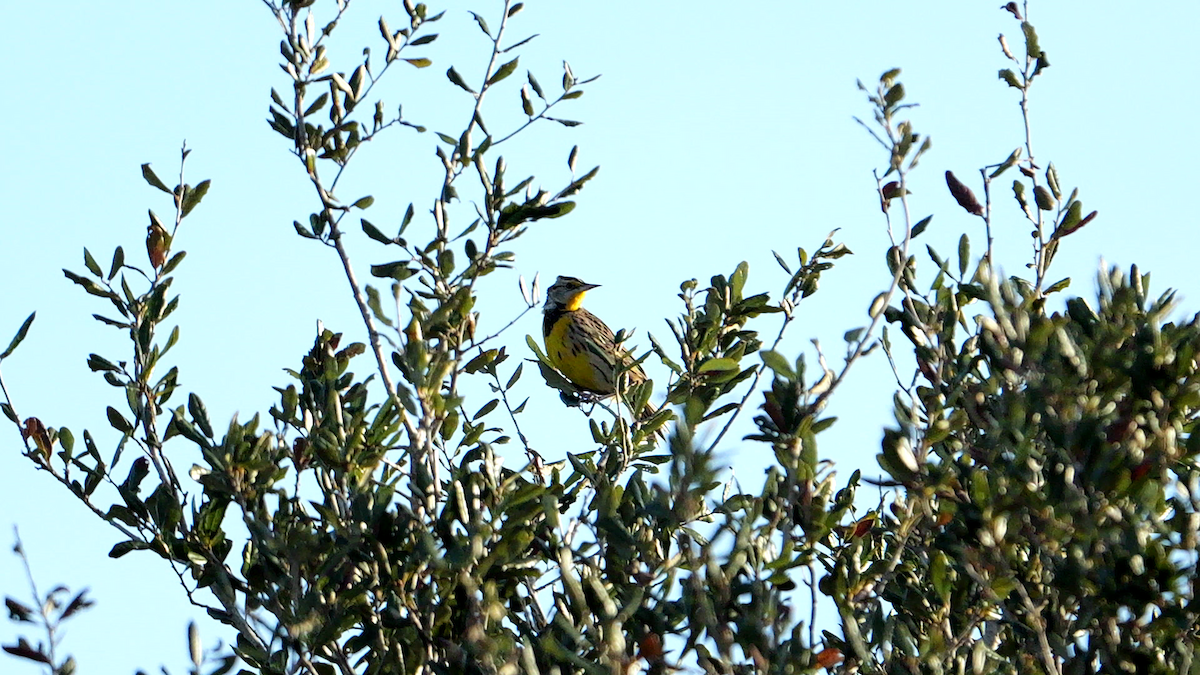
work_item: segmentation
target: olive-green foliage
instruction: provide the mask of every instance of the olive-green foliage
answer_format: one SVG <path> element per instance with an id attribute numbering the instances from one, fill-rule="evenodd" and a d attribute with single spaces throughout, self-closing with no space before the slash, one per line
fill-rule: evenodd
<path id="1" fill-rule="evenodd" d="M 346 165 L 387 128 L 426 131 L 371 97 L 392 66 L 422 70 L 440 13 L 408 1 L 400 29 L 378 20 L 384 53 L 337 72 L 327 38 L 347 17 L 348 2 L 266 2 L 281 26 L 285 94 L 272 91 L 270 126 L 296 158 L 299 178 L 313 184 L 317 208 L 293 229 L 341 260 L 369 339 L 365 344 L 324 328 L 279 388 L 279 404 L 247 421 L 214 428 L 199 394 L 176 398 L 179 372 L 163 360 L 179 338 L 178 328 L 161 337 L 179 297 L 169 294 L 184 254 L 174 247 L 181 223 L 207 194 L 209 182 L 168 188 L 146 164 L 149 184 L 170 195 L 176 218 L 170 228 L 151 212 L 145 265 L 131 263 L 119 246 L 106 271 L 85 251 L 86 274 L 65 273 L 116 310 L 98 320 L 129 333 L 132 353 L 116 359 L 90 354 L 88 365 L 121 393 L 108 422 L 121 439 L 114 456 L 104 456 L 89 430 L 80 449 L 69 429 L 21 418 L 6 388 L 2 412 L 22 430 L 26 456 L 127 538 L 110 552 L 151 551 L 172 567 L 192 601 L 237 633 L 232 648 L 247 673 L 664 673 L 679 667 L 708 673 L 1193 673 L 1200 330 L 1196 319 L 1172 322 L 1170 292 L 1150 301 L 1138 270 L 1105 273 L 1096 307 L 1078 297 L 1062 298 L 1070 280 L 1047 284 L 1054 255 L 1067 237 L 1097 217 L 1023 146 L 980 171 L 980 182 L 1019 174 L 1011 187 L 1035 236 L 1030 276 L 1003 278 L 993 257 L 991 191 L 945 172 L 949 192 L 969 216 L 981 219 L 987 244 L 976 258 L 966 233 L 954 262 L 928 248 L 931 270 L 912 251 L 933 217 L 910 220 L 909 178 L 931 146 L 903 115 L 910 105 L 896 69 L 864 88 L 874 121 L 863 125 L 885 150 L 877 197 L 891 238 L 886 258 L 892 281 L 868 305 L 869 324 L 846 331 L 846 358 L 836 367 L 784 355 L 781 341 L 803 301 L 848 249 L 831 236 L 792 259 L 775 255 L 788 280 L 777 295 L 748 291 L 748 264 L 681 287 L 671 343 L 650 336 L 651 351 L 669 370 L 665 403 L 642 417 L 655 386 L 648 382 L 597 402 L 552 370 L 534 339 L 527 341 L 544 382 L 570 405 L 586 407 L 594 446 L 534 448 L 520 426 L 563 409 L 529 410 L 516 389 L 526 365 L 508 350 L 521 342 L 479 333 L 479 289 L 513 266 L 516 240 L 543 220 L 567 215 L 595 168 L 553 193 L 529 190 L 500 153 L 508 138 L 549 121 L 589 83 L 565 66 L 556 94 L 529 73 L 513 80 L 526 40 L 509 37 L 523 5 L 505 0 L 472 15 L 492 53 L 483 67 L 455 64 L 444 72 L 471 122 L 461 131 L 438 133 L 437 169 L 443 180 L 427 209 L 410 206 L 392 237 L 364 218 L 362 232 L 383 248 L 370 248 L 371 274 L 390 285 L 389 294 L 356 279 L 348 248 L 372 245 L 350 236 L 348 215 L 371 207 L 370 195 L 344 203 L 332 191 Z M 863 473 L 839 483 L 816 438 L 836 421 L 821 415 L 854 364 L 880 347 L 896 371 L 895 426 L 882 432 L 883 499 L 866 509 L 855 499 Z M 743 412 L 755 428 L 745 439 L 769 446 L 776 460 L 760 489 L 722 482 L 711 460 Z M 1027 102 L 1031 86 L 1049 64 L 1031 25 L 1014 2 L 1004 7 L 1019 21 L 1024 52 L 1002 51 L 1012 64 L 999 77 Z M 501 90 L 526 118 L 513 128 L 489 128 Z M 193 635 L 194 672 L 228 673 L 232 656 L 204 654 Z M 179 445 L 195 447 L 201 460 L 183 477 L 171 461 Z M 23 641 L 11 653 L 50 665 L 62 663 Z M 519 285 L 529 311 L 540 303 L 537 286 Z M 0 357 L 7 358 L 27 334 L 32 316 Z M 816 626 L 819 605 L 838 618 Z"/>

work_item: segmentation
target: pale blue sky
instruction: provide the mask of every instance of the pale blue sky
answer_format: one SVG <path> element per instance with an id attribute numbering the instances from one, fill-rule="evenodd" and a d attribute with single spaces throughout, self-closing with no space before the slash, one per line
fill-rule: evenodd
<path id="1" fill-rule="evenodd" d="M 668 337 L 662 318 L 676 313 L 679 281 L 730 272 L 740 260 L 750 261 L 750 290 L 776 292 L 785 280 L 769 251 L 793 258 L 796 246 L 814 249 L 832 228 L 854 252 L 823 278 L 822 291 L 802 304 L 784 353 L 794 354 L 818 337 L 836 366 L 845 330 L 865 324 L 867 305 L 887 281 L 883 263 L 886 240 L 870 171 L 884 160 L 878 147 L 850 118 L 871 115 L 854 79 L 870 84 L 887 68 L 902 66 L 917 131 L 933 136 L 933 149 L 911 181 L 914 214 L 937 214 L 921 240 L 949 256 L 965 227 L 981 251 L 982 227 L 954 204 L 941 179 L 944 169 L 974 179 L 980 166 L 1000 161 L 1022 141 L 1016 94 L 995 78 L 1004 63 L 995 38 L 1002 31 L 1018 46 L 1017 25 L 993 0 L 902 3 L 718 2 L 534 2 L 513 23 L 513 36 L 541 33 L 520 58 L 549 89 L 567 58 L 577 76 L 604 75 L 561 114 L 586 123 L 572 130 L 546 124 L 505 150 L 512 173 L 536 173 L 548 188 L 567 181 L 566 153 L 578 143 L 580 168 L 602 165 L 571 216 L 536 227 L 518 245 L 517 271 L 528 277 L 572 274 L 604 286 L 589 296 L 589 307 L 612 324 Z M 361 335 L 337 262 L 327 249 L 296 237 L 290 224 L 314 208 L 313 195 L 284 141 L 265 125 L 269 88 L 287 86 L 277 66 L 279 31 L 264 6 L 251 0 L 206 2 L 10 3 L 0 24 L 0 57 L 6 65 L 0 168 L 0 340 L 5 341 L 30 311 L 39 311 L 33 332 L 3 370 L 21 414 L 95 433 L 103 449 L 117 441 L 102 413 L 119 399 L 84 363 L 89 352 L 124 355 L 123 336 L 89 318 L 104 306 L 63 278 L 60 268 L 81 269 L 84 245 L 106 264 L 115 244 L 140 261 L 148 206 L 165 215 L 170 206 L 140 179 L 138 166 L 147 160 L 172 185 L 182 139 L 193 149 L 188 182 L 211 177 L 214 187 L 175 243 L 190 254 L 178 274 L 181 390 L 203 395 L 216 425 L 267 409 L 284 374 L 311 344 L 314 322 Z M 1062 247 L 1052 277 L 1072 276 L 1074 292 L 1090 296 L 1099 259 L 1153 271 L 1154 290 L 1178 287 L 1187 311 L 1198 309 L 1191 163 L 1200 145 L 1193 127 L 1200 4 L 1164 1 L 1133 11 L 1126 2 L 1035 4 L 1032 17 L 1052 64 L 1033 95 L 1035 151 L 1101 215 Z M 64 646 L 90 675 L 185 669 L 185 625 L 193 615 L 172 573 L 150 554 L 106 558 L 118 536 L 19 455 L 19 437 L 10 426 L 0 436 L 0 593 L 24 599 L 28 592 L 15 557 L 7 553 L 12 525 L 19 525 L 41 586 L 91 587 L 97 606 L 71 623 Z M 389 73 L 383 95 L 412 121 L 455 132 L 467 120 L 466 96 L 444 81 L 450 63 L 474 82 L 486 45 L 462 3 L 451 3 L 438 41 L 424 51 L 435 66 Z M 428 205 L 435 175 L 434 136 L 402 130 L 357 158 L 339 196 L 375 195 L 368 218 L 389 231 L 410 201 Z M 892 378 L 880 353 L 860 365 L 829 410 L 842 420 L 821 438 L 821 455 L 838 459 L 842 479 L 857 467 L 872 476 L 880 431 L 889 421 Z M 556 421 L 527 428 L 535 445 L 551 458 L 588 448 L 585 421 L 527 374 L 522 381 L 533 409 Z M 381 12 L 401 23 L 400 3 L 355 0 L 334 44 L 335 65 L 349 71 L 362 40 L 381 52 L 375 21 Z M 1002 185 L 997 195 L 997 257 L 1014 274 L 1029 257 L 1029 235 Z M 739 440 L 744 428 L 724 444 L 739 479 L 756 486 L 770 452 Z M 492 328 L 508 320 L 518 303 L 515 275 L 497 275 L 483 298 L 501 308 L 484 320 Z M 355 231 L 350 242 L 358 266 L 395 259 Z M 524 334 L 538 332 L 539 318 L 530 314 L 507 335 L 512 353 L 525 357 Z M 497 121 L 517 110 L 516 77 L 496 92 Z M 1 655 L 0 671 L 22 674 L 37 670 Z M 493 18 L 500 3 L 478 2 L 469 7 Z M 200 617 L 207 641 L 227 633 Z M 2 623 L 0 643 L 14 642 L 12 625 Z M 319 19 L 328 17 L 330 2 L 318 2 Z"/>

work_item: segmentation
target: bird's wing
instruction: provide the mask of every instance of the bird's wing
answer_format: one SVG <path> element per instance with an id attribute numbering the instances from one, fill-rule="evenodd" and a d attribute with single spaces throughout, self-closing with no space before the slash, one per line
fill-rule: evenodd
<path id="1" fill-rule="evenodd" d="M 617 344 L 614 333 L 603 321 L 585 309 L 581 309 L 578 319 L 590 328 L 591 335 L 595 342 L 596 354 L 605 359 L 611 368 L 616 369 L 616 354 L 620 353 L 626 366 L 632 365 L 635 359 L 623 346 Z M 633 381 L 640 381 L 646 378 L 645 372 L 640 365 L 633 365 L 629 372 Z"/>

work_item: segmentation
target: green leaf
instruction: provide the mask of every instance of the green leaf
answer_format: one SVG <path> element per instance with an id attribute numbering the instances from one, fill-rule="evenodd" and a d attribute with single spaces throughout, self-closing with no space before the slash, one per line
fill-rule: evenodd
<path id="1" fill-rule="evenodd" d="M 149 473 L 149 461 L 144 458 L 141 458 L 134 462 L 125 481 L 120 487 L 123 496 L 135 496 L 139 493 L 141 483 Z"/>
<path id="2" fill-rule="evenodd" d="M 413 270 L 408 267 L 408 261 L 398 261 L 379 265 L 371 265 L 371 275 L 382 278 L 392 278 L 398 281 L 402 281 L 413 275 Z"/>
<path id="3" fill-rule="evenodd" d="M 518 48 L 523 45 L 528 43 L 539 36 L 539 34 L 533 34 L 528 37 L 521 40 L 503 49 L 501 53 L 506 53 Z"/>
<path id="4" fill-rule="evenodd" d="M 1043 69 L 1047 68 L 1051 65 L 1048 60 L 1048 57 L 1045 51 L 1042 51 L 1036 62 L 1034 70 L 1030 77 L 1031 79 L 1039 74 Z"/>
<path id="5" fill-rule="evenodd" d="M 64 449 L 66 453 L 70 454 L 73 450 L 75 440 L 72 432 L 66 427 L 59 428 L 59 443 Z"/>
<path id="6" fill-rule="evenodd" d="M 527 334 L 526 337 L 526 344 L 536 356 L 539 362 L 545 362 L 547 359 L 537 342 L 532 336 Z"/>
<path id="7" fill-rule="evenodd" d="M 329 95 L 328 92 L 324 92 L 317 97 L 317 98 L 303 113 L 304 117 L 308 117 L 314 114 L 323 108 L 327 103 L 329 99 Z"/>
<path id="8" fill-rule="evenodd" d="M 208 441 L 192 423 L 184 419 L 180 410 L 176 410 L 171 421 L 168 426 L 166 437 L 169 438 L 173 434 L 178 434 L 191 441 L 202 448 L 208 448 L 213 445 Z"/>
<path id="9" fill-rule="evenodd" d="M 122 246 L 118 246 L 115 250 L 107 279 L 111 281 L 119 270 L 124 266 L 124 254 Z"/>
<path id="10" fill-rule="evenodd" d="M 188 411 L 195 423 L 205 435 L 211 438 L 213 435 L 213 430 L 208 417 L 206 408 L 201 399 L 194 393 L 190 393 L 188 400 Z"/>
<path id="11" fill-rule="evenodd" d="M 1013 181 L 1013 185 L 1012 187 L 1015 199 L 1016 199 L 1023 209 L 1027 209 L 1027 201 L 1025 197 L 1025 184 L 1018 179 Z"/>
<path id="12" fill-rule="evenodd" d="M 737 266 L 733 274 L 731 274 L 729 284 L 732 291 L 732 297 L 736 300 L 741 298 L 745 282 L 748 276 L 748 262 L 742 261 Z"/>
<path id="13" fill-rule="evenodd" d="M 502 210 L 497 220 L 497 226 L 502 229 L 506 229 L 523 222 L 547 218 L 558 218 L 571 212 L 575 207 L 575 202 L 567 201 L 542 206 L 510 204 Z"/>
<path id="14" fill-rule="evenodd" d="M 102 270 L 86 247 L 84 249 L 84 259 L 87 269 L 94 275 L 98 277 L 102 276 Z"/>
<path id="15" fill-rule="evenodd" d="M 543 90 L 531 71 L 527 71 L 527 79 L 529 84 L 533 90 L 541 99 L 545 100 L 545 96 Z"/>
<path id="16" fill-rule="evenodd" d="M 385 235 L 381 231 L 368 221 L 365 219 L 361 219 L 362 230 L 372 239 L 384 244 L 390 244 L 395 243 Z"/>
<path id="17" fill-rule="evenodd" d="M 596 166 L 578 179 L 573 180 L 570 184 L 556 195 L 553 199 L 558 200 L 573 195 L 579 192 L 585 183 L 591 180 L 598 174 L 599 166 Z"/>
<path id="18" fill-rule="evenodd" d="M 368 305 L 376 319 L 390 327 L 394 325 L 383 309 L 381 302 L 381 297 L 378 290 L 369 284 L 365 286 L 368 299 Z"/>
<path id="19" fill-rule="evenodd" d="M 702 421 L 708 421 L 726 414 L 738 408 L 739 404 L 736 402 L 731 402 L 720 407 L 706 414 L 702 419 Z M 645 460 L 647 457 L 640 457 L 639 459 Z"/>
<path id="20" fill-rule="evenodd" d="M 911 235 L 914 238 L 923 233 L 931 221 L 933 216 L 931 214 L 920 221 L 912 228 Z"/>
<path id="21" fill-rule="evenodd" d="M 30 314 L 20 327 L 10 342 L 7 348 L 0 355 L 0 360 L 10 356 L 24 339 L 36 316 L 36 312 Z"/>
<path id="22" fill-rule="evenodd" d="M 999 78 L 1006 82 L 1010 87 L 1019 89 L 1023 88 L 1015 73 L 1010 69 L 1001 69 L 998 74 Z"/>
<path id="23" fill-rule="evenodd" d="M 697 371 L 702 374 L 707 373 L 721 373 L 738 370 L 739 366 L 737 361 L 731 358 L 713 358 L 703 363 Z"/>
<path id="24" fill-rule="evenodd" d="M 1021 23 L 1021 28 L 1024 34 L 1026 45 L 1026 53 L 1029 58 L 1034 59 L 1038 59 L 1042 54 L 1037 35 L 1033 25 L 1026 21 Z"/>
<path id="25" fill-rule="evenodd" d="M 412 203 L 410 203 L 406 211 L 399 229 L 398 236 L 403 234 L 404 231 L 412 221 L 414 214 L 414 208 Z"/>
<path id="26" fill-rule="evenodd" d="M 488 25 L 484 18 L 478 14 L 474 12 L 469 12 L 475 20 L 481 30 L 484 34 L 490 38 L 492 38 Z"/>
<path id="27" fill-rule="evenodd" d="M 418 46 L 431 43 L 438 38 L 438 34 L 429 34 L 416 38 L 409 43 L 410 46 Z M 422 60 L 428 60 L 427 58 Z"/>
<path id="28" fill-rule="evenodd" d="M 141 165 L 143 177 L 149 185 L 169 194 L 172 192 L 156 175 L 151 168 L 150 163 L 145 163 Z"/>
<path id="29" fill-rule="evenodd" d="M 1053 284 L 1046 288 L 1045 293 L 1048 294 L 1063 290 L 1069 287 L 1071 280 L 1069 276 Z"/>
<path id="30" fill-rule="evenodd" d="M 405 58 L 403 60 L 417 68 L 424 68 L 428 67 L 432 65 L 432 61 L 427 58 Z"/>
<path id="31" fill-rule="evenodd" d="M 207 179 L 202 181 L 193 188 L 186 192 L 183 201 L 182 212 L 182 216 L 185 217 L 197 206 L 206 194 L 210 187 L 211 181 Z"/>
<path id="32" fill-rule="evenodd" d="M 119 303 L 119 298 L 113 293 L 105 289 L 95 282 L 63 268 L 64 275 L 70 280 L 84 288 L 87 293 L 100 297 L 107 298 Z"/>
<path id="33" fill-rule="evenodd" d="M 133 429 L 132 425 L 112 406 L 108 406 L 106 411 L 108 421 L 113 428 L 127 435 L 132 435 Z"/>
<path id="34" fill-rule="evenodd" d="M 523 370 L 523 363 L 518 365 L 516 369 L 507 382 L 504 388 L 506 391 L 512 388 L 513 385 L 517 382 L 521 375 Z"/>
<path id="35" fill-rule="evenodd" d="M 565 92 L 570 90 L 575 85 L 575 79 L 571 68 L 570 67 L 568 62 L 563 61 L 564 73 L 562 79 L 562 87 Z"/>
<path id="36" fill-rule="evenodd" d="M 905 92 L 902 84 L 898 83 L 888 89 L 884 97 L 884 101 L 887 106 L 893 106 L 900 102 L 904 98 Z"/>
<path id="37" fill-rule="evenodd" d="M 529 96 L 529 88 L 526 86 L 521 88 L 520 95 L 523 112 L 529 117 L 533 117 L 535 111 L 533 107 L 532 102 Z"/>
<path id="38" fill-rule="evenodd" d="M 483 351 L 471 359 L 463 368 L 464 372 L 471 374 L 475 373 L 489 366 L 494 359 L 499 355 L 499 350 L 495 349 L 490 349 Z"/>
<path id="39" fill-rule="evenodd" d="M 89 354 L 87 361 L 88 367 L 94 372 L 102 371 L 109 372 L 117 372 L 120 370 L 117 366 L 98 354 Z"/>
<path id="40" fill-rule="evenodd" d="M 171 273 L 184 259 L 186 255 L 186 251 L 180 251 L 171 257 L 159 273 L 164 276 Z"/>
<path id="41" fill-rule="evenodd" d="M 760 353 L 760 356 L 767 367 L 774 372 L 777 376 L 790 382 L 794 382 L 797 378 L 797 376 L 791 365 L 785 357 L 773 350 L 767 350 Z"/>
<path id="42" fill-rule="evenodd" d="M 1049 189 L 1041 185 L 1037 185 L 1034 190 L 1035 202 L 1039 209 L 1045 211 L 1050 211 L 1055 207 L 1056 201 Z"/>
<path id="43" fill-rule="evenodd" d="M 367 195 L 355 201 L 352 205 L 352 207 L 364 210 L 368 208 L 373 204 L 374 200 L 373 196 Z"/>
<path id="44" fill-rule="evenodd" d="M 146 506 L 151 517 L 163 532 L 171 532 L 179 523 L 182 517 L 182 510 L 181 506 L 172 492 L 165 484 L 160 484 L 145 501 Z"/>
<path id="45" fill-rule="evenodd" d="M 518 66 L 519 56 L 501 66 L 486 82 L 489 86 L 499 82 L 511 75 Z"/>
<path id="46" fill-rule="evenodd" d="M 948 600 L 952 589 L 948 573 L 948 559 L 945 553 L 940 550 L 933 551 L 932 562 L 930 569 L 930 576 L 932 583 L 934 589 L 943 600 Z"/>
<path id="47" fill-rule="evenodd" d="M 1022 154 L 1022 148 L 1019 147 L 1014 150 L 1004 162 L 999 165 L 999 167 L 989 174 L 989 178 L 995 178 L 1016 164 Z"/>
<path id="48" fill-rule="evenodd" d="M 499 405 L 499 399 L 492 399 L 478 410 L 472 417 L 472 421 L 475 421 L 493 411 Z"/>
<path id="49" fill-rule="evenodd" d="M 787 274 L 792 274 L 790 268 L 781 256 L 777 252 L 771 251 L 776 261 Z"/>
<path id="50" fill-rule="evenodd" d="M 829 418 L 824 418 L 814 423 L 812 427 L 812 431 L 814 434 L 819 433 L 830 427 L 837 421 L 838 417 L 827 417 Z"/>
<path id="51" fill-rule="evenodd" d="M 1081 226 L 1082 214 L 1082 203 L 1077 200 L 1072 202 L 1067 212 L 1055 233 L 1056 236 L 1065 236 L 1073 232 Z"/>
<path id="52" fill-rule="evenodd" d="M 110 551 L 109 558 L 119 558 L 132 551 L 139 550 L 147 550 L 151 547 L 146 542 L 134 540 L 117 543 Z"/>
<path id="53" fill-rule="evenodd" d="M 1061 199 L 1062 197 L 1057 171 L 1053 163 L 1052 162 L 1048 164 L 1045 175 L 1048 185 L 1053 194 L 1056 199 Z"/>
<path id="54" fill-rule="evenodd" d="M 970 243 L 967 235 L 963 234 L 960 238 L 958 249 L 960 276 L 965 275 L 970 263 Z"/>
<path id="55" fill-rule="evenodd" d="M 446 74 L 449 80 L 454 84 L 471 94 L 476 96 L 476 92 L 469 86 L 466 83 L 452 66 L 447 70 Z"/>

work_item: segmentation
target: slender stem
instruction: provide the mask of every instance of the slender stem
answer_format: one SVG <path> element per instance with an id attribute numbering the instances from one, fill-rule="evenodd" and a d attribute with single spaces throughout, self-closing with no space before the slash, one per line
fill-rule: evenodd
<path id="1" fill-rule="evenodd" d="M 4 397 L 4 401 L 17 419 L 20 420 L 20 416 L 17 413 L 10 394 L 4 382 L 2 370 L 0 370 L 0 392 Z M 31 453 L 32 449 L 30 445 L 30 441 L 22 431 L 19 420 L 14 423 L 25 447 L 27 454 Z"/>
<path id="2" fill-rule="evenodd" d="M 840 371 L 825 391 L 818 395 L 811 405 L 811 410 L 818 411 L 844 380 L 853 365 L 865 352 L 868 344 L 885 313 L 881 310 L 876 312 Z M 911 217 L 907 200 L 907 191 L 905 187 L 906 172 L 900 171 L 901 203 L 904 215 L 905 234 L 901 247 L 897 269 L 880 306 L 888 305 L 898 286 L 906 268 L 908 258 L 907 253 L 912 237 Z"/>
<path id="3" fill-rule="evenodd" d="M 57 664 L 56 649 L 58 641 L 56 634 L 56 623 L 49 614 L 54 604 L 48 602 L 49 597 L 44 597 L 39 593 L 28 558 L 24 550 L 20 537 L 18 528 L 14 525 L 15 551 L 21 559 L 34 600 L 38 607 L 42 620 L 42 625 L 47 635 L 47 648 L 52 672 L 56 672 L 58 668 Z"/>
<path id="4" fill-rule="evenodd" d="M 361 317 L 367 329 L 372 350 L 387 392 L 399 406 L 396 387 L 393 381 L 383 353 L 381 337 L 373 316 L 358 282 L 348 253 L 342 241 L 341 231 L 335 223 L 331 223 L 330 238 L 341 262 Z M 400 406 L 401 415 L 406 418 L 403 412 L 404 408 Z"/>
<path id="5" fill-rule="evenodd" d="M 1056 658 L 1049 643 L 1044 621 L 1035 606 L 1023 582 L 1018 577 L 1016 587 L 1028 614 L 1028 620 L 1037 635 L 1041 658 L 1048 673 L 1062 673 L 1062 666 Z"/>
<path id="6" fill-rule="evenodd" d="M 500 45 L 507 26 L 512 0 L 504 0 L 502 18 L 493 41 L 493 49 L 485 71 L 483 83 L 478 94 L 475 98 L 475 104 L 467 128 L 468 132 L 478 123 L 484 98 L 490 87 L 489 83 L 497 60 L 501 52 Z M 463 158 L 464 164 L 467 158 Z"/>
<path id="7" fill-rule="evenodd" d="M 984 214 L 982 217 L 984 221 L 987 246 L 984 258 L 986 261 L 989 269 L 993 269 L 993 247 L 994 243 L 991 225 L 991 216 L 992 202 L 990 194 L 990 185 L 991 181 L 987 173 L 986 167 L 980 170 L 983 181 L 984 191 Z"/>
<path id="8" fill-rule="evenodd" d="M 809 633 L 809 646 L 812 647 L 816 645 L 816 619 L 819 596 L 816 575 L 816 557 L 814 556 L 810 561 L 807 567 L 810 577 L 809 584 L 811 601 Z"/>
<path id="9" fill-rule="evenodd" d="M 149 380 L 151 373 L 147 367 L 150 354 L 143 354 L 139 341 L 134 340 L 134 380 L 137 384 L 139 410 L 132 411 L 142 424 L 146 451 L 154 465 L 162 484 L 166 486 L 178 495 L 182 493 L 182 486 L 169 462 L 162 453 L 162 444 L 157 431 L 156 424 L 159 411 Z M 184 217 L 183 210 L 184 195 L 182 189 L 175 197 L 175 217 L 171 235 L 172 245 Z M 185 141 L 181 148 L 181 156 L 178 180 L 178 185 L 184 186 L 186 160 L 188 153 Z M 154 268 L 154 277 L 147 295 L 152 294 L 162 281 L 161 268 Z M 143 315 L 134 320 L 145 321 L 149 318 Z M 153 335 L 153 324 L 151 324 L 151 338 Z"/>
<path id="10" fill-rule="evenodd" d="M 763 363 L 758 366 L 746 392 L 728 420 L 716 437 L 709 446 L 706 452 L 712 454 L 719 443 L 732 426 L 734 422 L 745 407 L 748 399 L 757 391 L 756 387 L 767 365 Z M 770 349 L 774 351 L 780 343 L 788 326 L 792 320 L 792 313 L 788 312 Z"/>
<path id="11" fill-rule="evenodd" d="M 380 333 L 355 274 L 347 251 L 341 239 L 340 217 L 334 217 L 335 203 L 330 190 L 323 186 L 319 172 L 315 168 L 307 173 L 322 203 L 323 215 L 330 228 L 329 238 L 338 255 L 368 335 L 368 339 L 382 380 L 388 395 L 396 406 L 406 430 L 411 439 L 417 439 L 420 435 L 409 419 L 401 403 L 384 354 Z M 294 113 L 296 117 L 297 141 L 296 154 L 303 163 L 307 161 L 303 135 L 304 123 L 303 104 L 301 91 L 308 82 L 300 79 L 299 64 L 292 63 L 296 69 L 294 88 Z M 293 12 L 290 22 L 281 8 L 268 0 L 263 1 L 272 10 L 289 40 L 295 43 L 299 40 L 299 28 L 296 22 L 297 14 Z M 339 18 L 349 3 L 345 2 L 339 11 Z M 346 167 L 342 166 L 337 173 L 338 178 Z M 370 86 L 374 86 L 378 78 L 373 78 Z"/>
<path id="12" fill-rule="evenodd" d="M 545 118 L 551 109 L 563 100 L 563 96 L 568 92 L 564 92 L 559 98 L 551 102 L 545 104 L 543 110 L 531 117 L 525 122 L 509 133 L 493 142 L 493 147 L 501 144 L 515 136 L 531 125 Z"/>
<path id="13" fill-rule="evenodd" d="M 1031 119 L 1030 110 L 1030 92 L 1032 84 L 1032 77 L 1036 64 L 1036 60 L 1030 57 L 1027 50 L 1025 64 L 1022 74 L 1021 98 L 1020 105 L 1024 130 L 1025 160 L 1031 170 L 1036 166 L 1032 143 Z M 1046 248 L 1047 243 L 1044 231 L 1044 218 L 1041 208 L 1035 208 L 1036 216 L 1034 223 L 1037 236 L 1035 246 L 1035 277 L 1034 292 L 1040 296 L 1047 269 Z M 1024 21 L 1029 21 L 1028 2 L 1024 2 L 1023 7 Z M 1034 185 L 1036 189 L 1036 178 L 1033 178 Z"/>
<path id="14" fill-rule="evenodd" d="M 498 337 L 510 328 L 527 313 L 535 307 L 535 305 L 529 305 L 505 325 L 494 333 L 480 340 L 472 342 L 466 349 L 473 349 L 481 346 L 485 343 Z"/>
<path id="15" fill-rule="evenodd" d="M 138 541 L 144 541 L 144 539 L 129 529 L 122 523 L 108 518 L 107 514 L 99 509 L 85 497 L 80 500 L 96 515 L 107 522 L 131 540 Z M 38 461 L 38 466 L 47 471 L 57 480 L 67 488 L 74 490 L 70 482 L 65 476 L 60 474 L 51 467 L 48 461 L 44 463 Z M 15 406 L 4 382 L 2 371 L 0 371 L 0 390 L 3 394 L 5 401 L 13 412 L 18 417 Z M 21 430 L 20 424 L 16 424 L 17 428 L 26 449 L 26 456 L 30 456 L 33 451 L 29 440 Z M 105 478 L 109 478 L 106 473 Z"/>

